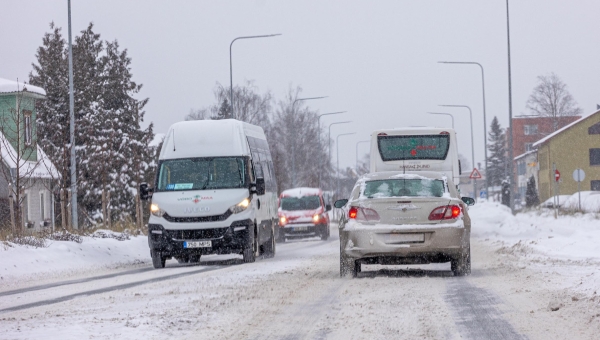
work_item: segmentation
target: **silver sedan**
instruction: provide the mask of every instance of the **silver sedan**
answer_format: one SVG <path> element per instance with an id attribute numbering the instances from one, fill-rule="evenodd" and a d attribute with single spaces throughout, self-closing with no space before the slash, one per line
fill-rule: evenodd
<path id="1" fill-rule="evenodd" d="M 336 200 L 335 207 L 344 209 L 339 223 L 340 233 L 340 271 L 341 277 L 351 273 L 354 278 L 361 269 L 361 264 L 421 264 L 451 262 L 451 270 L 458 276 L 470 274 L 471 268 L 470 245 L 471 221 L 468 214 L 468 206 L 475 203 L 474 199 L 460 196 L 452 180 L 443 174 L 434 172 L 423 172 L 407 174 L 400 172 L 380 172 L 365 175 L 358 180 L 349 199 Z"/>

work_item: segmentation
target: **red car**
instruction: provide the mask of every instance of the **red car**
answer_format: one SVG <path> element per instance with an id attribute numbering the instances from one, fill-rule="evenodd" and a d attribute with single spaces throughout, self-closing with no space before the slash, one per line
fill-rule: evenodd
<path id="1" fill-rule="evenodd" d="M 278 212 L 280 229 L 279 232 L 278 242 L 285 242 L 287 238 L 321 237 L 322 240 L 327 240 L 330 234 L 330 220 L 327 212 L 331 210 L 331 206 L 325 203 L 322 190 L 317 188 L 296 188 L 283 191 L 280 196 Z"/>

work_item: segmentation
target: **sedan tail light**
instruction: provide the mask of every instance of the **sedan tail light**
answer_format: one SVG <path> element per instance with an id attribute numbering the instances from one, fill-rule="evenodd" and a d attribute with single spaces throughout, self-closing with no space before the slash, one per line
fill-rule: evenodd
<path id="1" fill-rule="evenodd" d="M 349 211 L 348 215 L 350 219 L 355 219 L 358 221 L 378 221 L 381 219 L 380 218 L 379 214 L 375 210 L 367 208 L 351 207 Z"/>
<path id="2" fill-rule="evenodd" d="M 431 212 L 429 216 L 429 220 L 442 220 L 455 219 L 459 216 L 461 212 L 461 208 L 457 205 L 449 205 L 445 206 L 441 206 L 436 208 Z"/>

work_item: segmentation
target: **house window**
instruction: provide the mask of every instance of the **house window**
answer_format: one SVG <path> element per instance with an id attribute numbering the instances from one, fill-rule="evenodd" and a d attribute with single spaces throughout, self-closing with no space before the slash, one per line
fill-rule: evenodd
<path id="1" fill-rule="evenodd" d="M 600 165 L 600 148 L 593 148 L 589 150 L 590 166 L 596 166 Z"/>
<path id="2" fill-rule="evenodd" d="M 600 123 L 597 123 L 588 128 L 588 133 L 589 135 L 600 134 Z"/>
<path id="3" fill-rule="evenodd" d="M 24 118 L 25 138 L 25 144 L 27 145 L 31 145 L 32 143 L 32 121 L 31 123 L 32 117 L 32 113 L 31 111 L 27 111 L 23 110 Z"/>
<path id="4" fill-rule="evenodd" d="M 524 134 L 527 135 L 534 135 L 538 133 L 538 125 L 524 125 Z"/>
<path id="5" fill-rule="evenodd" d="M 533 150 L 533 143 L 525 143 L 525 151 L 528 152 Z"/>
<path id="6" fill-rule="evenodd" d="M 600 180 L 592 180 L 591 183 L 591 190 L 594 191 L 600 191 Z"/>

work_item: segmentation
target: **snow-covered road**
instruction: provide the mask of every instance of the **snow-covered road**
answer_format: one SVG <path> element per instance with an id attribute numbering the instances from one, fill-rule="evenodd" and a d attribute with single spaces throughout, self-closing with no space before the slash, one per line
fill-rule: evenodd
<path id="1" fill-rule="evenodd" d="M 556 273 L 559 263 L 523 265 L 523 261 L 512 250 L 484 240 L 473 239 L 473 274 L 468 277 L 453 277 L 447 264 L 423 266 L 367 266 L 357 279 L 340 279 L 339 274 L 339 241 L 334 225 L 330 241 L 310 240 L 278 244 L 277 257 L 243 265 L 238 257 L 205 257 L 200 265 L 180 265 L 171 260 L 165 270 L 152 270 L 147 262 L 123 268 L 102 270 L 97 273 L 68 274 L 50 279 L 41 278 L 20 283 L 16 289 L 0 289 L 0 339 L 160 339 L 176 337 L 203 339 L 523 339 L 597 339 L 600 312 L 597 301 L 565 286 L 567 279 Z M 558 311 L 548 310 L 549 302 L 562 305 Z"/>

